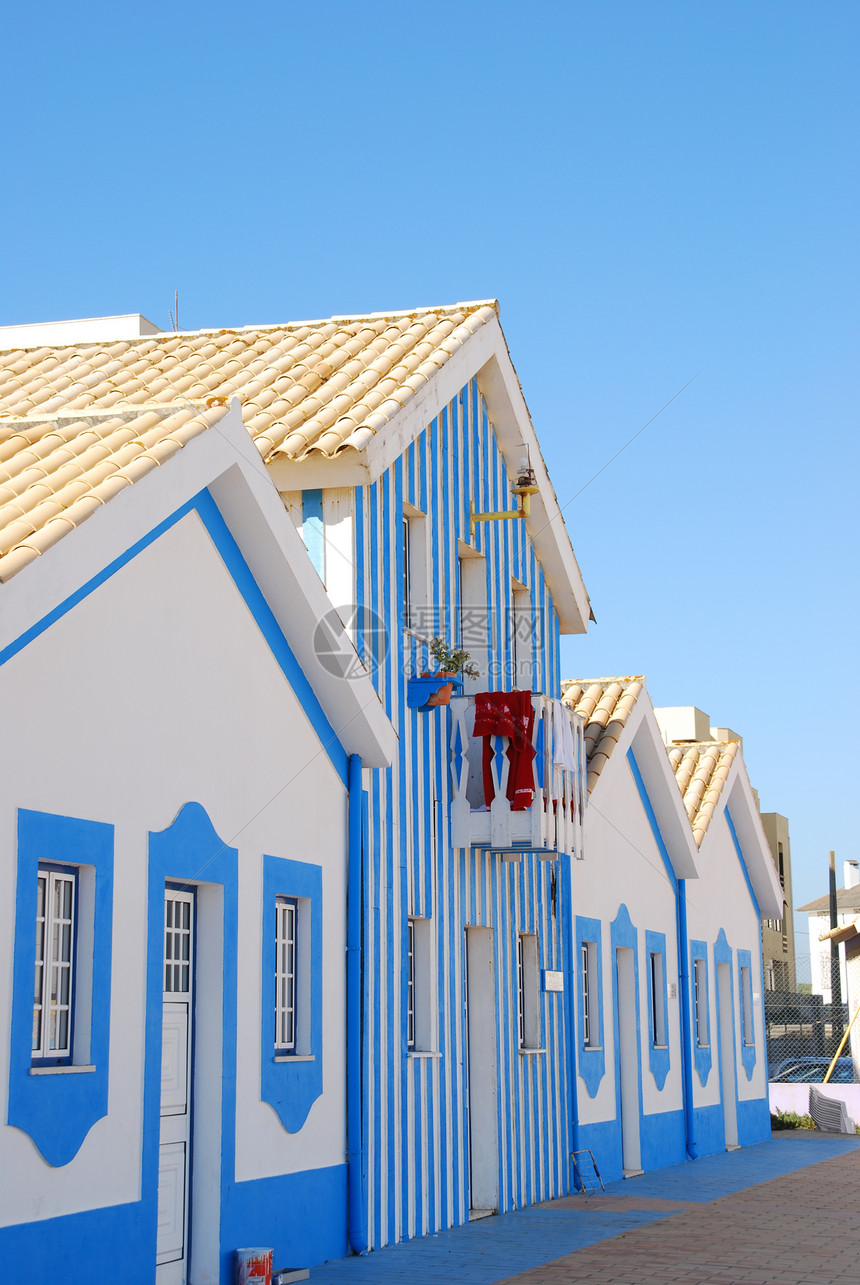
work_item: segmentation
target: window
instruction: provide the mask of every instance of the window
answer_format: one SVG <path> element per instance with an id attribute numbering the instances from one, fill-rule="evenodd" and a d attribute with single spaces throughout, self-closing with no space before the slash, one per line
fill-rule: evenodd
<path id="1" fill-rule="evenodd" d="M 408 969 L 407 992 L 407 1046 L 408 1050 L 414 1050 L 415 1044 L 415 929 L 414 920 L 410 919 L 408 923 L 407 949 Z"/>
<path id="2" fill-rule="evenodd" d="M 487 567 L 485 558 L 460 541 L 459 546 L 459 646 L 470 653 L 472 662 L 478 667 L 480 679 L 465 679 L 465 691 L 492 690 L 504 684 L 504 674 L 490 671 L 489 632 L 489 619 L 487 605 Z"/>
<path id="3" fill-rule="evenodd" d="M 276 899 L 275 966 L 275 1048 L 277 1053 L 286 1054 L 296 1053 L 296 1008 L 297 904 L 295 899 L 279 895 Z"/>
<path id="4" fill-rule="evenodd" d="M 74 966 L 77 889 L 77 874 L 71 869 L 40 864 L 38 870 L 32 1045 L 32 1059 L 58 1063 L 71 1060 L 74 984 Z"/>
<path id="5" fill-rule="evenodd" d="M 426 515 L 404 501 L 401 534 L 403 617 L 403 626 L 428 640 L 439 632 L 438 622 L 434 617 L 434 612 L 428 599 L 428 587 L 430 580 L 428 561 Z"/>
<path id="6" fill-rule="evenodd" d="M 407 921 L 405 994 L 406 1000 L 406 1052 L 418 1054 L 434 1052 L 436 1046 L 436 1025 L 433 982 L 436 972 L 433 963 L 434 954 L 433 919 L 415 916 Z"/>
<path id="7" fill-rule="evenodd" d="M 511 686 L 524 690 L 532 690 L 536 687 L 533 674 L 533 635 L 531 597 L 528 587 L 515 579 L 512 582 L 512 607 L 510 615 L 511 678 Z"/>
<path id="8" fill-rule="evenodd" d="M 650 966 L 651 1036 L 652 1045 L 656 1047 L 662 1047 L 667 1044 L 666 1031 L 664 993 L 664 958 L 662 952 L 652 951 L 650 955 Z"/>
<path id="9" fill-rule="evenodd" d="M 524 1050 L 538 1050 L 541 1045 L 540 1012 L 540 983 L 538 939 L 536 934 L 522 934 L 518 936 L 517 950 L 518 1004 L 518 1023 L 519 1047 Z"/>
<path id="10" fill-rule="evenodd" d="M 751 972 L 750 967 L 743 964 L 740 968 L 740 992 L 742 1037 L 744 1045 L 749 1046 L 754 1045 L 754 1037 L 752 1007 Z"/>
<path id="11" fill-rule="evenodd" d="M 411 558 L 410 539 L 410 519 L 404 515 L 402 526 L 403 540 L 402 560 L 403 564 L 403 595 L 404 611 L 403 615 L 404 627 L 412 627 L 412 605 L 410 565 Z"/>
<path id="12" fill-rule="evenodd" d="M 581 979 L 583 1014 L 583 1042 L 586 1047 L 598 1047 L 599 1041 L 598 1008 L 597 989 L 598 984 L 597 969 L 597 943 L 593 941 L 583 941 L 581 945 Z"/>
<path id="13" fill-rule="evenodd" d="M 709 1047 L 707 980 L 707 964 L 705 959 L 697 957 L 694 961 L 694 1003 L 695 1009 L 696 1043 L 699 1048 Z"/>

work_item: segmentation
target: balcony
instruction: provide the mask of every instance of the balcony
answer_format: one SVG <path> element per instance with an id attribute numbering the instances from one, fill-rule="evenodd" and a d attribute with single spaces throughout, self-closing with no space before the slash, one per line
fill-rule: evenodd
<path id="1" fill-rule="evenodd" d="M 586 764 L 583 723 L 580 717 L 564 706 L 562 716 L 570 720 L 574 769 L 563 768 L 554 761 L 552 728 L 553 700 L 537 693 L 530 699 L 535 715 L 532 734 L 534 798 L 532 805 L 524 810 L 513 810 L 507 797 L 510 763 L 507 753 L 511 740 L 503 735 L 474 736 L 475 696 L 457 696 L 450 700 L 452 720 L 450 744 L 452 788 L 451 812 L 451 841 L 453 847 L 474 847 L 498 851 L 505 859 L 517 860 L 523 852 L 532 851 L 547 860 L 564 853 L 578 858 L 582 857 L 582 821 L 586 798 Z M 493 798 L 485 798 L 483 765 L 485 740 L 490 741 L 490 768 Z"/>

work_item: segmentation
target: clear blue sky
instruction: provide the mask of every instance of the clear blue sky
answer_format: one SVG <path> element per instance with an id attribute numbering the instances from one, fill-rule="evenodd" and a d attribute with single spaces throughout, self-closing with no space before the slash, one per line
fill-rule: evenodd
<path id="1" fill-rule="evenodd" d="M 796 904 L 825 891 L 827 850 L 856 857 L 858 707 L 857 612 L 858 66 L 860 11 L 856 3 L 593 1 L 586 3 L 208 3 L 173 5 L 15 5 L 4 22 L 1 324 L 139 310 L 164 327 L 178 286 L 182 328 L 267 322 L 494 296 L 561 502 L 567 501 L 688 379 L 696 380 L 565 512 L 598 619 L 589 636 L 564 643 L 567 676 L 645 672 L 655 704 L 696 704 L 744 735 L 746 761 L 764 807 L 790 816 Z"/>

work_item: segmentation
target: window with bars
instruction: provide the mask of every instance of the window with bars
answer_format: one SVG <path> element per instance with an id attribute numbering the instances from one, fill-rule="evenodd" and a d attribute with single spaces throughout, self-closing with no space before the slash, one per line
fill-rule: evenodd
<path id="1" fill-rule="evenodd" d="M 415 1049 L 415 927 L 414 920 L 409 919 L 408 923 L 407 944 L 407 1047 L 410 1051 Z"/>
<path id="2" fill-rule="evenodd" d="M 164 976 L 164 993 L 189 994 L 191 987 L 191 972 L 192 916 L 193 894 L 181 898 L 172 896 L 165 897 Z"/>
<path id="3" fill-rule="evenodd" d="M 664 957 L 661 951 L 651 951 L 650 956 L 650 967 L 651 1039 L 653 1047 L 665 1047 L 667 1043 L 664 995 Z"/>
<path id="4" fill-rule="evenodd" d="M 73 1004 L 77 877 L 75 870 L 39 864 L 38 875 L 32 1045 L 32 1059 L 48 1063 L 70 1062 L 72 1055 Z"/>
<path id="5" fill-rule="evenodd" d="M 744 1045 L 750 1046 L 754 1044 L 754 1034 L 752 1010 L 752 998 L 751 971 L 748 966 L 740 965 L 740 989 L 742 1037 Z"/>
<path id="6" fill-rule="evenodd" d="M 539 1049 L 541 1041 L 540 1018 L 540 983 L 538 939 L 536 935 L 523 933 L 518 935 L 518 1010 L 519 1044 L 521 1049 Z"/>
<path id="7" fill-rule="evenodd" d="M 581 946 L 580 973 L 583 1010 L 583 1042 L 586 1047 L 597 1047 L 599 1043 L 599 1028 L 597 1008 L 597 943 L 590 941 L 582 941 Z"/>
<path id="8" fill-rule="evenodd" d="M 275 1051 L 280 1054 L 294 1054 L 296 1050 L 296 980 L 298 907 L 296 899 L 278 895 L 276 899 L 275 964 Z"/>
<path id="9" fill-rule="evenodd" d="M 702 958 L 694 958 L 694 997 L 696 1041 L 698 1047 L 705 1048 L 709 1046 L 708 1011 L 707 976 L 707 961 Z"/>

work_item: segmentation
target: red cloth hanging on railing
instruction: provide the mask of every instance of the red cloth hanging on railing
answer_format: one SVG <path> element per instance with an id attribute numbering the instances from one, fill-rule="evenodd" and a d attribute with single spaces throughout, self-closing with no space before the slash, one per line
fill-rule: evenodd
<path id="1" fill-rule="evenodd" d="M 490 738 L 496 734 L 511 738 L 507 753 L 510 766 L 506 795 L 513 811 L 530 808 L 534 798 L 534 778 L 533 761 L 535 753 L 532 743 L 534 715 L 530 691 L 479 693 L 475 694 L 475 718 L 473 736 L 483 736 L 483 778 L 485 801 L 489 806 L 494 798 L 494 789 L 491 766 L 493 752 Z"/>

